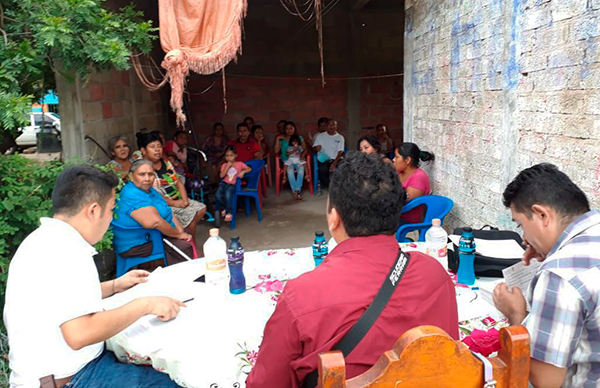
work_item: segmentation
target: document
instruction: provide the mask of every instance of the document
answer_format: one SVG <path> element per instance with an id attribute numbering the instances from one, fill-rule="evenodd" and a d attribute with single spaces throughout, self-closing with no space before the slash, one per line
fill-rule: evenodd
<path id="1" fill-rule="evenodd" d="M 527 267 L 522 261 L 516 264 L 502 270 L 505 281 L 510 290 L 514 287 L 519 287 L 524 295 L 526 294 L 530 283 L 534 276 L 537 272 L 541 264 L 541 263 L 536 260 L 531 260 L 530 264 Z"/>

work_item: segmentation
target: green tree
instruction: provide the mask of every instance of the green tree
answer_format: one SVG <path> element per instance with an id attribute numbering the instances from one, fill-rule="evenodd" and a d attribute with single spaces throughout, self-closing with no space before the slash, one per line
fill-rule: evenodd
<path id="1" fill-rule="evenodd" d="M 100 71 L 110 69 L 125 70 L 130 68 L 130 57 L 133 52 L 149 53 L 156 35 L 151 21 L 144 21 L 142 12 L 136 11 L 133 5 L 123 8 L 118 12 L 112 12 L 103 7 L 104 0 L 0 0 L 0 155 L 13 145 L 17 128 L 26 124 L 26 115 L 32 103 L 38 100 L 50 89 L 55 89 L 55 75 L 58 71 L 68 79 L 73 79 L 73 74 L 77 74 L 85 82 L 94 70 Z"/>

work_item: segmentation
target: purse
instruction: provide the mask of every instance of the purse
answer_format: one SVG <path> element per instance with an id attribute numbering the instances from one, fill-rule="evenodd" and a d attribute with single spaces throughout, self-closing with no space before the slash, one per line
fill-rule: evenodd
<path id="1" fill-rule="evenodd" d="M 506 258 L 494 255 L 486 252 L 486 256 L 478 251 L 476 246 L 476 253 L 474 263 L 475 275 L 482 277 L 494 277 L 503 278 L 502 270 L 515 264 L 521 261 L 521 256 L 510 258 Z M 485 240 L 504 241 L 508 244 L 514 245 L 514 241 L 524 250 L 523 242 L 521 236 L 514 231 L 500 230 L 489 225 L 485 225 L 480 230 L 473 230 L 474 239 Z M 448 249 L 448 266 L 451 271 L 455 273 L 458 271 L 459 262 L 458 245 L 452 242 L 453 249 Z M 452 233 L 460 238 L 464 228 L 456 228 Z"/>

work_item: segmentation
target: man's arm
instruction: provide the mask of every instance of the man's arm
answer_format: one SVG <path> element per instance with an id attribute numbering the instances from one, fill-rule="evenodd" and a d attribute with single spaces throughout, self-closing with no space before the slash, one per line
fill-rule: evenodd
<path id="1" fill-rule="evenodd" d="M 344 153 L 343 151 L 339 151 L 336 157 L 332 163 L 331 164 L 330 169 L 332 172 L 336 168 L 339 161 L 343 155 Z"/>
<path id="2" fill-rule="evenodd" d="M 294 322 L 293 316 L 285 300 L 283 294 L 278 302 L 275 311 L 267 323 L 262 341 L 255 365 L 251 371 L 246 381 L 246 388 L 287 388 L 292 386 L 291 378 L 295 378 L 291 368 L 290 363 L 302 354 L 302 346 L 297 328 Z"/>
<path id="3" fill-rule="evenodd" d="M 166 321 L 173 319 L 179 312 L 180 306 L 186 306 L 182 303 L 174 299 L 166 297 L 148 297 L 144 298 L 139 298 L 121 307 L 116 309 L 89 314 L 75 318 L 63 323 L 60 327 L 64 338 L 67 344 L 74 350 L 79 350 L 86 346 L 102 342 L 114 336 L 129 326 L 143 316 L 150 314 L 156 315 L 159 320 Z"/>
<path id="4" fill-rule="evenodd" d="M 530 383 L 536 388 L 560 388 L 563 384 L 566 376 L 567 368 L 558 367 L 532 358 L 530 365 Z"/>

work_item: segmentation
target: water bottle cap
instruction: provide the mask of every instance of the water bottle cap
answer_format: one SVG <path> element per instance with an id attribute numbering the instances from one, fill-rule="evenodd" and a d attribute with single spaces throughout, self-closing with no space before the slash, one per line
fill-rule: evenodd
<path id="1" fill-rule="evenodd" d="M 473 231 L 474 230 L 470 227 L 465 227 L 464 229 L 463 227 L 463 232 L 468 232 L 472 233 Z"/>
<path id="2" fill-rule="evenodd" d="M 239 241 L 239 238 L 241 237 L 237 236 L 232 236 L 231 239 L 232 243 L 234 241 Z"/>
<path id="3" fill-rule="evenodd" d="M 441 226 L 441 220 L 436 218 L 435 217 L 432 221 L 432 226 Z"/>
<path id="4" fill-rule="evenodd" d="M 315 235 L 320 237 L 324 236 L 324 232 L 322 231 L 317 231 L 316 230 Z"/>
<path id="5" fill-rule="evenodd" d="M 212 237 L 219 236 L 219 229 L 217 228 L 213 228 L 209 230 L 209 235 Z"/>

